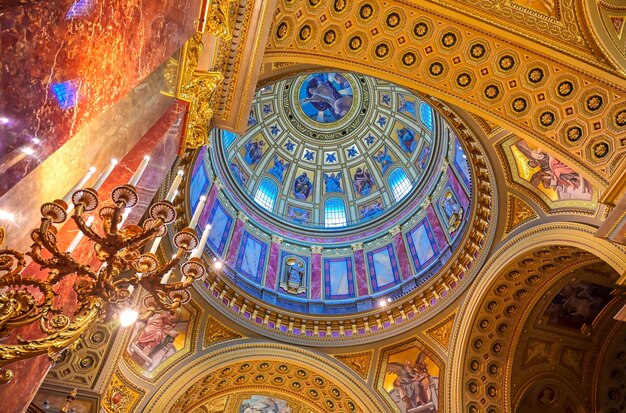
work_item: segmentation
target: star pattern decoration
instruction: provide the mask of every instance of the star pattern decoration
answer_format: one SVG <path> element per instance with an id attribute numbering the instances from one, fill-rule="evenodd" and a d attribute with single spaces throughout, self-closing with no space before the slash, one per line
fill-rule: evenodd
<path id="1" fill-rule="evenodd" d="M 303 157 L 305 160 L 310 161 L 314 161 L 315 155 L 315 153 L 314 152 L 307 149 L 306 149 L 304 154 Z"/>
<path id="2" fill-rule="evenodd" d="M 293 152 L 296 146 L 294 143 L 289 140 L 288 141 L 284 146 L 287 151 L 292 152 Z"/>
<path id="3" fill-rule="evenodd" d="M 265 115 L 272 113 L 273 111 L 270 103 L 268 103 L 263 105 L 263 111 Z"/>
<path id="4" fill-rule="evenodd" d="M 336 152 L 331 152 L 330 153 L 326 153 L 326 163 L 333 163 L 337 162 Z"/>
<path id="5" fill-rule="evenodd" d="M 347 154 L 349 158 L 352 158 L 358 155 L 359 152 L 358 151 L 356 147 L 356 146 L 353 145 L 352 147 L 347 150 Z"/>
<path id="6" fill-rule="evenodd" d="M 371 146 L 375 141 L 375 137 L 373 135 L 369 134 L 368 136 L 364 138 L 365 143 L 369 146 Z"/>
<path id="7" fill-rule="evenodd" d="M 382 97 L 382 102 L 386 105 L 390 105 L 391 99 L 390 95 L 386 94 L 385 93 Z"/>
<path id="8" fill-rule="evenodd" d="M 276 125 L 272 125 L 270 128 L 270 131 L 273 136 L 276 136 L 282 132 L 280 128 Z M 287 147 L 287 144 L 291 143 L 292 146 L 294 144 L 290 142 L 289 142 L 285 145 L 286 149 Z M 291 152 L 293 150 L 287 149 L 287 150 L 288 150 Z"/>
<path id="9" fill-rule="evenodd" d="M 379 115 L 379 119 L 375 122 L 382 128 L 386 125 L 387 119 L 385 116 Z"/>

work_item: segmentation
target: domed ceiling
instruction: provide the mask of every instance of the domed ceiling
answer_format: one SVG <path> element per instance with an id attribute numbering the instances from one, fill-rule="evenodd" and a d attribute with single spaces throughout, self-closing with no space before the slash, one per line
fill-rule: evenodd
<path id="1" fill-rule="evenodd" d="M 346 314 L 369 310 L 421 286 L 440 270 L 454 254 L 471 216 L 471 176 L 465 153 L 451 127 L 427 102 L 405 89 L 370 77 L 346 73 L 323 72 L 303 75 L 283 80 L 259 90 L 254 100 L 246 133 L 240 136 L 224 131 L 214 131 L 212 151 L 200 151 L 193 166 L 190 188 L 190 209 L 195 208 L 201 195 L 210 192 L 210 211 L 205 211 L 199 223 L 199 232 L 207 222 L 212 225 L 207 245 L 209 256 L 224 262 L 223 272 L 231 282 L 251 296 L 282 309 L 307 314 Z"/>
<path id="2" fill-rule="evenodd" d="M 228 133 L 223 134 L 222 145 L 231 173 L 249 198 L 285 223 L 318 228 L 350 227 L 383 215 L 412 192 L 418 192 L 426 181 L 426 171 L 436 163 L 446 141 L 433 142 L 434 119 L 432 109 L 415 96 L 393 86 L 368 77 L 330 72 L 305 75 L 283 81 L 260 90 L 254 102 L 246 134 L 239 139 Z"/>

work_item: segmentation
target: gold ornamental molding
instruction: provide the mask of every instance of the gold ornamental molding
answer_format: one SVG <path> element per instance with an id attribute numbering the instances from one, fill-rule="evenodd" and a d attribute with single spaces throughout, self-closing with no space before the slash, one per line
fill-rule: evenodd
<path id="1" fill-rule="evenodd" d="M 620 139 L 626 130 L 626 103 L 623 98 L 626 92 L 622 77 L 499 28 L 488 25 L 452 10 L 428 2 L 410 3 L 398 0 L 385 3 L 375 0 L 354 4 L 328 0 L 317 2 L 279 2 L 269 43 L 265 51 L 264 62 L 268 64 L 296 62 L 364 73 L 442 99 L 533 140 L 571 166 L 580 166 L 582 175 L 600 189 L 608 185 L 620 167 L 626 150 Z"/>
<path id="2" fill-rule="evenodd" d="M 335 359 L 297 347 L 284 344 L 254 340 L 247 340 L 205 354 L 190 362 L 171 377 L 143 407 L 144 412 L 183 411 L 192 411 L 194 406 L 201 405 L 204 400 L 222 393 L 232 392 L 234 388 L 244 391 L 251 390 L 269 391 L 277 389 L 316 407 L 319 411 L 354 412 L 385 412 L 381 401 L 367 386 L 365 382 L 347 371 L 345 366 Z"/>
<path id="3" fill-rule="evenodd" d="M 426 331 L 426 335 L 428 336 L 444 350 L 447 354 L 448 352 L 452 331 L 456 317 L 456 311 L 444 320 L 436 325 L 436 326 Z"/>
<path id="4" fill-rule="evenodd" d="M 355 353 L 339 354 L 332 355 L 333 357 L 340 361 L 353 370 L 366 381 L 368 379 L 373 356 L 373 350 L 368 351 Z"/>
<path id="5" fill-rule="evenodd" d="M 206 323 L 204 327 L 203 348 L 206 348 L 218 343 L 225 341 L 234 340 L 239 339 L 244 337 L 242 335 L 228 328 L 219 322 L 218 320 L 211 316 L 209 316 Z"/>
<path id="6" fill-rule="evenodd" d="M 450 346 L 450 379 L 446 384 L 450 402 L 451 411 L 467 411 L 466 398 L 470 398 L 466 391 L 467 379 L 464 372 L 473 367 L 466 354 L 478 344 L 472 342 L 476 327 L 474 322 L 484 303 L 484 298 L 493 293 L 494 283 L 515 261 L 523 261 L 528 251 L 548 250 L 559 251 L 575 249 L 579 251 L 594 254 L 586 261 L 595 263 L 599 259 L 610 265 L 621 277 L 616 283 L 621 284 L 626 278 L 626 249 L 614 243 L 599 239 L 594 236 L 595 229 L 587 225 L 575 223 L 548 223 L 531 228 L 511 238 L 493 254 L 467 292 L 467 297 L 474 297 L 459 309 L 458 320 L 453 330 Z M 488 387 L 488 383 L 479 386 L 476 382 L 476 394 L 492 393 L 495 389 L 497 398 L 502 396 L 498 389 Z M 507 317 L 518 313 L 518 305 L 498 306 L 498 309 L 504 311 L 508 310 Z M 526 277 L 525 281 L 533 285 L 540 280 Z M 502 340 L 494 348 L 500 353 L 502 349 Z M 518 300 L 527 296 L 528 292 L 516 296 Z M 511 280 L 515 280 L 515 273 L 509 276 Z M 505 382 L 502 377 L 497 376 L 500 382 Z M 534 263 L 529 261 L 523 265 L 531 265 Z M 543 269 L 553 271 L 553 267 Z M 512 287 L 502 287 L 509 291 Z M 501 375 L 502 369 L 497 370 Z M 505 404 L 499 401 L 500 406 Z M 478 346 L 484 345 L 484 341 Z"/>
<path id="7" fill-rule="evenodd" d="M 518 227 L 528 222 L 538 218 L 537 212 L 526 202 L 517 196 L 509 193 L 507 195 L 507 218 L 505 232 L 507 234 L 511 232 Z"/>

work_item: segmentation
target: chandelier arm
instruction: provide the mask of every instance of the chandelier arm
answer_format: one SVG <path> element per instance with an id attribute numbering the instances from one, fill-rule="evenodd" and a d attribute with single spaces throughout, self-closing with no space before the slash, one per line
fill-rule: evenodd
<path id="1" fill-rule="evenodd" d="M 82 216 L 83 212 L 82 211 L 83 208 L 81 204 L 75 211 L 75 212 L 72 216 L 73 221 L 75 222 L 78 228 L 83 234 L 85 236 L 91 240 L 101 245 L 106 243 L 105 238 L 100 236 L 91 226 L 87 225 L 85 221 Z M 78 211 L 80 207 L 80 212 Z"/>
<path id="2" fill-rule="evenodd" d="M 108 230 L 109 235 L 115 237 L 119 230 L 118 226 L 121 221 L 123 213 L 126 203 L 120 200 L 115 206 L 113 214 L 111 218 L 111 223 L 109 231 Z"/>
<path id="3" fill-rule="evenodd" d="M 0 345 L 0 367 L 3 367 L 11 363 L 28 358 L 35 357 L 46 353 L 51 360 L 57 360 L 62 352 L 67 349 L 72 349 L 78 344 L 80 336 L 86 332 L 92 325 L 100 319 L 103 314 L 104 308 L 104 301 L 100 298 L 94 298 L 84 311 L 68 324 L 59 330 L 42 338 L 33 340 L 27 340 L 19 339 L 18 344 L 6 345 Z"/>
<path id="4" fill-rule="evenodd" d="M 42 296 L 39 300 L 29 291 L 25 289 L 18 290 L 13 289 L 0 295 L 0 302 L 5 301 L 10 305 L 0 305 L 0 329 L 17 328 L 31 323 L 38 320 L 47 313 L 53 304 L 55 294 L 52 289 L 52 285 L 45 281 L 29 277 L 18 275 L 0 277 L 0 288 L 7 288 L 17 286 L 28 287 L 33 287 L 41 292 Z"/>
<path id="5" fill-rule="evenodd" d="M 54 256 L 60 254 L 60 252 L 57 245 L 56 240 L 52 241 L 50 237 L 49 228 L 55 228 L 53 231 L 56 232 L 56 229 L 48 218 L 42 217 L 39 232 L 39 237 L 37 241 L 34 241 L 47 250 Z"/>
<path id="6" fill-rule="evenodd" d="M 0 250 L 0 272 L 6 272 L 6 274 L 0 275 L 0 277 L 11 276 L 21 273 L 25 266 L 25 262 L 24 255 L 17 251 L 9 248 L 5 248 Z"/>
<path id="7" fill-rule="evenodd" d="M 149 241 L 155 238 L 156 235 L 160 228 L 164 225 L 160 219 L 158 219 L 157 225 L 145 230 L 140 234 L 129 238 L 127 242 L 127 247 L 139 248 L 146 244 Z"/>

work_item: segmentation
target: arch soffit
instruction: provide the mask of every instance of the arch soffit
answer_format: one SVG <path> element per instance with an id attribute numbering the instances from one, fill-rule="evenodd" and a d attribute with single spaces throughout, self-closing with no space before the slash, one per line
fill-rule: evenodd
<path id="1" fill-rule="evenodd" d="M 327 65 L 334 68 L 365 73 L 440 98 L 509 128 L 540 143 L 549 151 L 561 156 L 573 165 L 583 166 L 582 174 L 599 188 L 604 187 L 619 168 L 620 157 L 612 142 L 625 128 L 626 105 L 618 98 L 624 94 L 620 79 L 609 73 L 599 73 L 597 69 L 536 46 L 537 51 L 529 50 L 526 43 L 514 44 L 495 29 L 490 33 L 478 30 L 454 16 L 445 16 L 425 5 L 392 4 L 384 8 L 376 2 L 370 2 L 375 11 L 367 20 L 360 19 L 356 10 L 353 17 L 360 30 L 346 31 L 337 36 L 334 18 L 326 18 L 305 41 L 293 40 L 298 34 L 300 27 L 292 27 L 282 38 L 279 32 L 272 32 L 269 44 L 265 51 L 264 62 L 277 67 L 296 61 L 306 64 Z M 409 14 L 392 36 L 385 26 L 386 10 L 396 6 Z M 576 143 L 581 150 L 573 154 L 565 141 L 568 131 L 577 121 L 582 122 L 585 137 Z M 505 51 L 509 51 L 514 63 L 505 73 L 497 66 Z M 289 7 L 284 6 L 276 16 L 276 23 L 292 22 Z M 430 33 L 422 38 L 416 38 L 413 27 L 423 21 Z M 361 32 L 360 50 L 350 50 L 350 41 Z M 478 42 L 482 45 L 478 57 L 470 54 Z M 486 90 L 495 85 L 498 92 L 495 97 Z M 375 30 L 378 35 L 370 39 L 364 34 Z M 433 63 L 437 66 L 436 75 L 431 71 Z M 559 89 L 564 81 L 569 85 L 564 89 Z M 542 72 L 536 78 L 530 74 Z M 568 96 L 559 96 L 559 90 Z"/>
<path id="2" fill-rule="evenodd" d="M 480 310 L 485 297 L 490 293 L 493 286 L 506 269 L 515 261 L 531 250 L 549 246 L 564 246 L 577 248 L 590 253 L 609 264 L 621 277 L 616 283 L 621 284 L 626 276 L 626 248 L 594 236 L 595 229 L 587 225 L 575 223 L 547 223 L 530 228 L 509 239 L 492 255 L 467 291 L 467 297 L 474 297 L 460 307 L 451 337 L 448 371 L 447 393 L 450 401 L 448 405 L 450 412 L 464 411 L 463 400 L 463 394 L 466 389 L 464 378 L 464 371 L 467 360 L 466 355 L 474 327 L 474 320 Z"/>
<path id="3" fill-rule="evenodd" d="M 249 362 L 262 360 L 266 361 L 287 362 L 298 366 L 312 373 L 320 375 L 330 381 L 345 392 L 352 400 L 356 402 L 359 409 L 364 412 L 383 411 L 383 403 L 351 369 L 347 368 L 334 358 L 289 345 L 257 340 L 248 340 L 214 351 L 210 351 L 181 367 L 178 373 L 172 376 L 155 394 L 147 403 L 144 412 L 155 412 L 169 411 L 188 389 L 199 382 L 209 373 L 226 367 L 234 363 Z"/>

